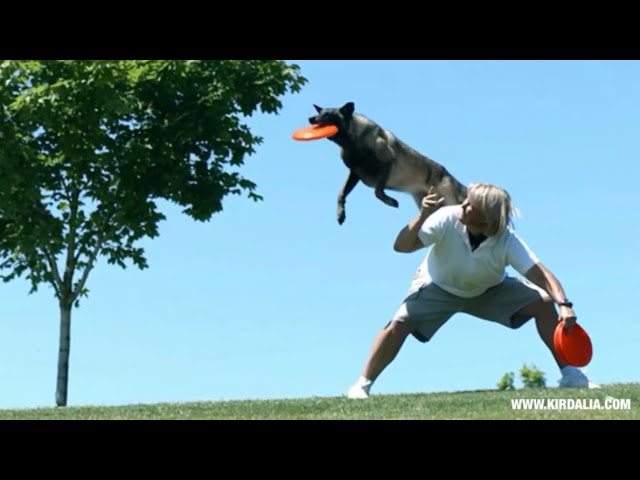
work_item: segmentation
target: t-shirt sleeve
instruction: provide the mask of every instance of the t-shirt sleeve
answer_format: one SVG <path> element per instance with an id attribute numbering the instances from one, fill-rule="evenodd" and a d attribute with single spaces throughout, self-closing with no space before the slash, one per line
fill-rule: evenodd
<path id="1" fill-rule="evenodd" d="M 418 233 L 418 237 L 426 247 L 427 247 L 433 244 L 441 238 L 448 222 L 452 217 L 452 212 L 451 208 L 446 207 L 442 207 L 429 216 Z"/>
<path id="2" fill-rule="evenodd" d="M 508 245 L 506 258 L 507 264 L 512 266 L 517 272 L 524 276 L 533 266 L 539 262 L 539 259 L 533 251 L 515 232 L 511 232 L 511 238 Z"/>

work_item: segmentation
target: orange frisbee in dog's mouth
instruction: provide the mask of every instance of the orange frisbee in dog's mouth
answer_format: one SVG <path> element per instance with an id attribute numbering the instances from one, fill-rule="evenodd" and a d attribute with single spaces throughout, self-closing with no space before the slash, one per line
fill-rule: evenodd
<path id="1" fill-rule="evenodd" d="M 338 127 L 334 125 L 328 124 L 323 124 L 321 125 L 312 125 L 296 130 L 292 135 L 292 139 L 299 141 L 307 141 L 320 139 L 330 137 L 338 132 Z"/>

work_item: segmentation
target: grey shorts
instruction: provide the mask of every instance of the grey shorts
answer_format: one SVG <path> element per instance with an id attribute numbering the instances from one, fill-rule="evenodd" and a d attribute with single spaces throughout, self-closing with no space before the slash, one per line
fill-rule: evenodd
<path id="1" fill-rule="evenodd" d="M 410 323 L 416 327 L 412 334 L 417 339 L 422 342 L 428 342 L 451 316 L 457 313 L 465 313 L 483 319 L 501 324 L 508 328 L 517 329 L 530 320 L 531 316 L 514 315 L 520 310 L 527 305 L 542 298 L 548 299 L 546 292 L 526 280 L 507 276 L 503 282 L 489 289 L 484 293 L 478 296 L 470 298 L 464 298 L 449 293 L 432 283 L 427 284 L 407 296 L 391 320 Z"/>

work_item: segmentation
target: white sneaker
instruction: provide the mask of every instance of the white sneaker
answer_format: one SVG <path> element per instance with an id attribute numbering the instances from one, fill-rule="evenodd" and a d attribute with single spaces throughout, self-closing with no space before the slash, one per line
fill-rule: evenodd
<path id="1" fill-rule="evenodd" d="M 365 399 L 369 398 L 369 395 L 367 391 L 362 386 L 358 384 L 353 384 L 349 389 L 347 393 L 347 398 L 352 399 Z"/>
<path id="2" fill-rule="evenodd" d="M 562 377 L 559 382 L 559 388 L 582 388 L 597 389 L 602 387 L 590 381 L 586 375 L 578 368 L 571 366 L 566 366 L 561 370 L 562 374 Z"/>

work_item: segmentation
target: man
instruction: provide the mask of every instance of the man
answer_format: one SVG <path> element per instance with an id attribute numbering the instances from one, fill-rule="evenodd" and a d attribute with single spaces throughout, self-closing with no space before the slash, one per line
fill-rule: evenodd
<path id="1" fill-rule="evenodd" d="M 559 387 L 579 387 L 600 388 L 588 379 L 580 369 L 567 365 L 558 358 L 553 348 L 553 335 L 558 320 L 564 320 L 569 330 L 576 322 L 576 314 L 560 282 L 540 261 L 535 254 L 514 231 L 511 225 L 515 210 L 510 195 L 505 190 L 490 184 L 478 183 L 469 186 L 467 198 L 462 205 L 439 207 L 443 200 L 431 192 L 423 199 L 420 214 L 399 232 L 393 249 L 398 252 L 409 253 L 432 246 L 413 281 L 410 292 L 392 319 L 375 338 L 369 357 L 358 380 L 348 391 L 348 398 L 368 398 L 372 384 L 395 357 L 409 333 L 422 342 L 428 342 L 450 317 L 459 312 L 499 323 L 511 329 L 519 328 L 534 317 L 538 333 L 554 357 L 562 375 Z M 507 276 L 506 269 L 510 265 L 527 280 Z M 560 307 L 557 313 L 554 303 Z"/>

